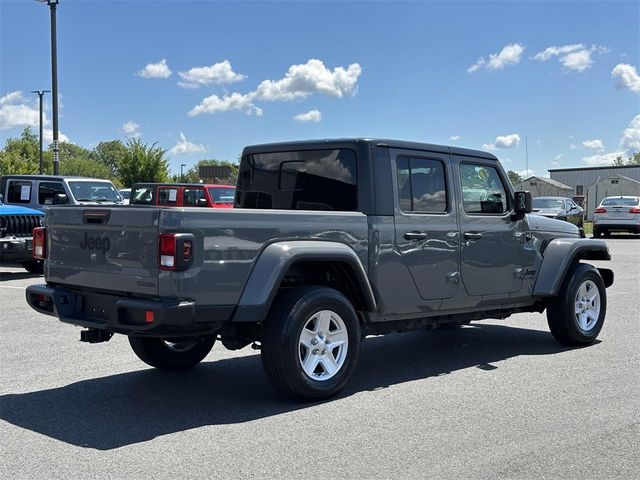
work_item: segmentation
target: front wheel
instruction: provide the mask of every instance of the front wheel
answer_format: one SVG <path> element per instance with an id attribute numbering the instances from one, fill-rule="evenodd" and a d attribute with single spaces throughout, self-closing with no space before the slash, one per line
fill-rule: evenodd
<path id="1" fill-rule="evenodd" d="M 604 282 L 598 271 L 593 266 L 586 264 L 578 264 L 569 274 L 556 298 L 549 306 L 547 310 L 547 319 L 552 334 L 557 341 L 563 345 L 574 346 L 585 345 L 594 342 L 603 326 L 606 310 L 606 291 Z"/>
<path id="2" fill-rule="evenodd" d="M 294 399 L 312 401 L 328 398 L 338 393 L 347 383 L 355 368 L 359 356 L 360 340 L 360 330 L 358 318 L 349 300 L 341 293 L 334 289 L 321 286 L 307 286 L 294 289 L 284 294 L 277 299 L 263 327 L 263 332 L 261 353 L 263 366 L 268 378 L 278 391 Z"/>
<path id="3" fill-rule="evenodd" d="M 135 354 L 144 362 L 153 367 L 170 370 L 191 368 L 203 360 L 211 350 L 215 341 L 215 336 L 210 336 L 198 338 L 162 338 L 129 336 L 129 342 Z"/>

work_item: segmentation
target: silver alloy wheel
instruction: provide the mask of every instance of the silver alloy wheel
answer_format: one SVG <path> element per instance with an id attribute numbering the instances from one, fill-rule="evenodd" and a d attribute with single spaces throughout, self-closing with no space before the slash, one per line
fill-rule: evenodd
<path id="1" fill-rule="evenodd" d="M 346 359 L 348 347 L 348 332 L 345 324 L 341 317 L 335 312 L 330 310 L 322 310 L 311 316 L 306 322 L 300 334 L 299 341 L 299 360 L 304 373 L 313 380 L 324 381 L 331 379 L 339 372 Z"/>
<path id="2" fill-rule="evenodd" d="M 193 339 L 186 339 L 175 342 L 170 341 L 163 338 L 163 342 L 168 349 L 175 352 L 185 352 L 191 350 L 196 344 L 197 346 L 198 341 Z"/>
<path id="3" fill-rule="evenodd" d="M 591 280 L 587 280 L 579 286 L 575 299 L 575 315 L 578 327 L 584 332 L 588 332 L 593 329 L 596 324 L 599 317 L 601 304 L 599 291 L 595 283 Z"/>

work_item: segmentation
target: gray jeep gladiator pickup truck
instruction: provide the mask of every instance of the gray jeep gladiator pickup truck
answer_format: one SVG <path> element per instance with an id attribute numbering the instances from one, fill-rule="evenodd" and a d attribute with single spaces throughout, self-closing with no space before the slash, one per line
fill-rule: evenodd
<path id="1" fill-rule="evenodd" d="M 165 208 L 154 206 L 53 206 L 48 209 L 44 229 L 36 234 L 34 247 L 45 261 L 45 284 L 28 287 L 25 298 L 35 310 L 84 328 L 80 340 L 92 342 L 108 341 L 114 333 L 126 334 L 134 351 L 146 364 L 163 369 L 190 368 L 204 359 L 217 339 L 230 350 L 252 345 L 260 349 L 264 369 L 275 388 L 294 399 L 318 400 L 338 393 L 347 383 L 357 364 L 361 340 L 364 336 L 493 318 L 503 319 L 516 312 L 546 312 L 552 335 L 565 346 L 593 343 L 604 323 L 607 287 L 614 283 L 612 270 L 594 267 L 583 260 L 610 260 L 606 242 L 583 238 L 576 225 L 532 215 L 530 192 L 515 192 L 496 157 L 484 152 L 446 146 L 386 140 L 344 139 L 249 146 L 242 151 L 234 209 Z"/>

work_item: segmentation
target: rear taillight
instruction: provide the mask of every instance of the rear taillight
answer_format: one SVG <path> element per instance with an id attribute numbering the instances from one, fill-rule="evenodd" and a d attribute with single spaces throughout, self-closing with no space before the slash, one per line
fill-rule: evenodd
<path id="1" fill-rule="evenodd" d="M 165 270 L 176 270 L 178 271 L 185 270 L 191 266 L 193 259 L 194 236 L 191 234 L 159 234 L 159 243 L 158 264 L 160 269 Z"/>
<path id="2" fill-rule="evenodd" d="M 599 207 L 600 208 L 596 208 L 595 213 L 606 213 L 607 210 L 605 208 Z"/>
<path id="3" fill-rule="evenodd" d="M 46 231 L 45 227 L 37 227 L 33 229 L 33 241 L 32 254 L 34 258 L 42 260 L 46 259 Z"/>
<path id="4" fill-rule="evenodd" d="M 174 234 L 160 234 L 159 239 L 159 265 L 160 269 L 169 270 L 175 270 L 176 266 L 176 238 Z"/>
<path id="5" fill-rule="evenodd" d="M 631 213 L 635 214 L 640 213 L 640 207 L 634 207 L 629 210 L 629 213 Z"/>

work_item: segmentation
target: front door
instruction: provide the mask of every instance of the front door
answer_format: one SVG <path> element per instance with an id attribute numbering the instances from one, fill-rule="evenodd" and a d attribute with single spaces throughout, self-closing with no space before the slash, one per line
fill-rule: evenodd
<path id="1" fill-rule="evenodd" d="M 506 294 L 518 292 L 522 286 L 523 247 L 524 243 L 523 221 L 512 219 L 512 200 L 507 181 L 500 172 L 495 161 L 462 157 L 457 157 L 458 175 L 460 180 L 462 201 L 459 207 L 461 232 L 461 274 L 464 287 L 469 295 L 477 296 Z"/>
<path id="2" fill-rule="evenodd" d="M 453 297 L 457 291 L 459 279 L 459 250 L 457 216 L 452 185 L 451 163 L 449 154 L 435 153 L 410 153 L 399 151 L 391 151 L 395 168 L 396 176 L 395 244 L 411 274 L 420 296 L 427 301 Z"/>

